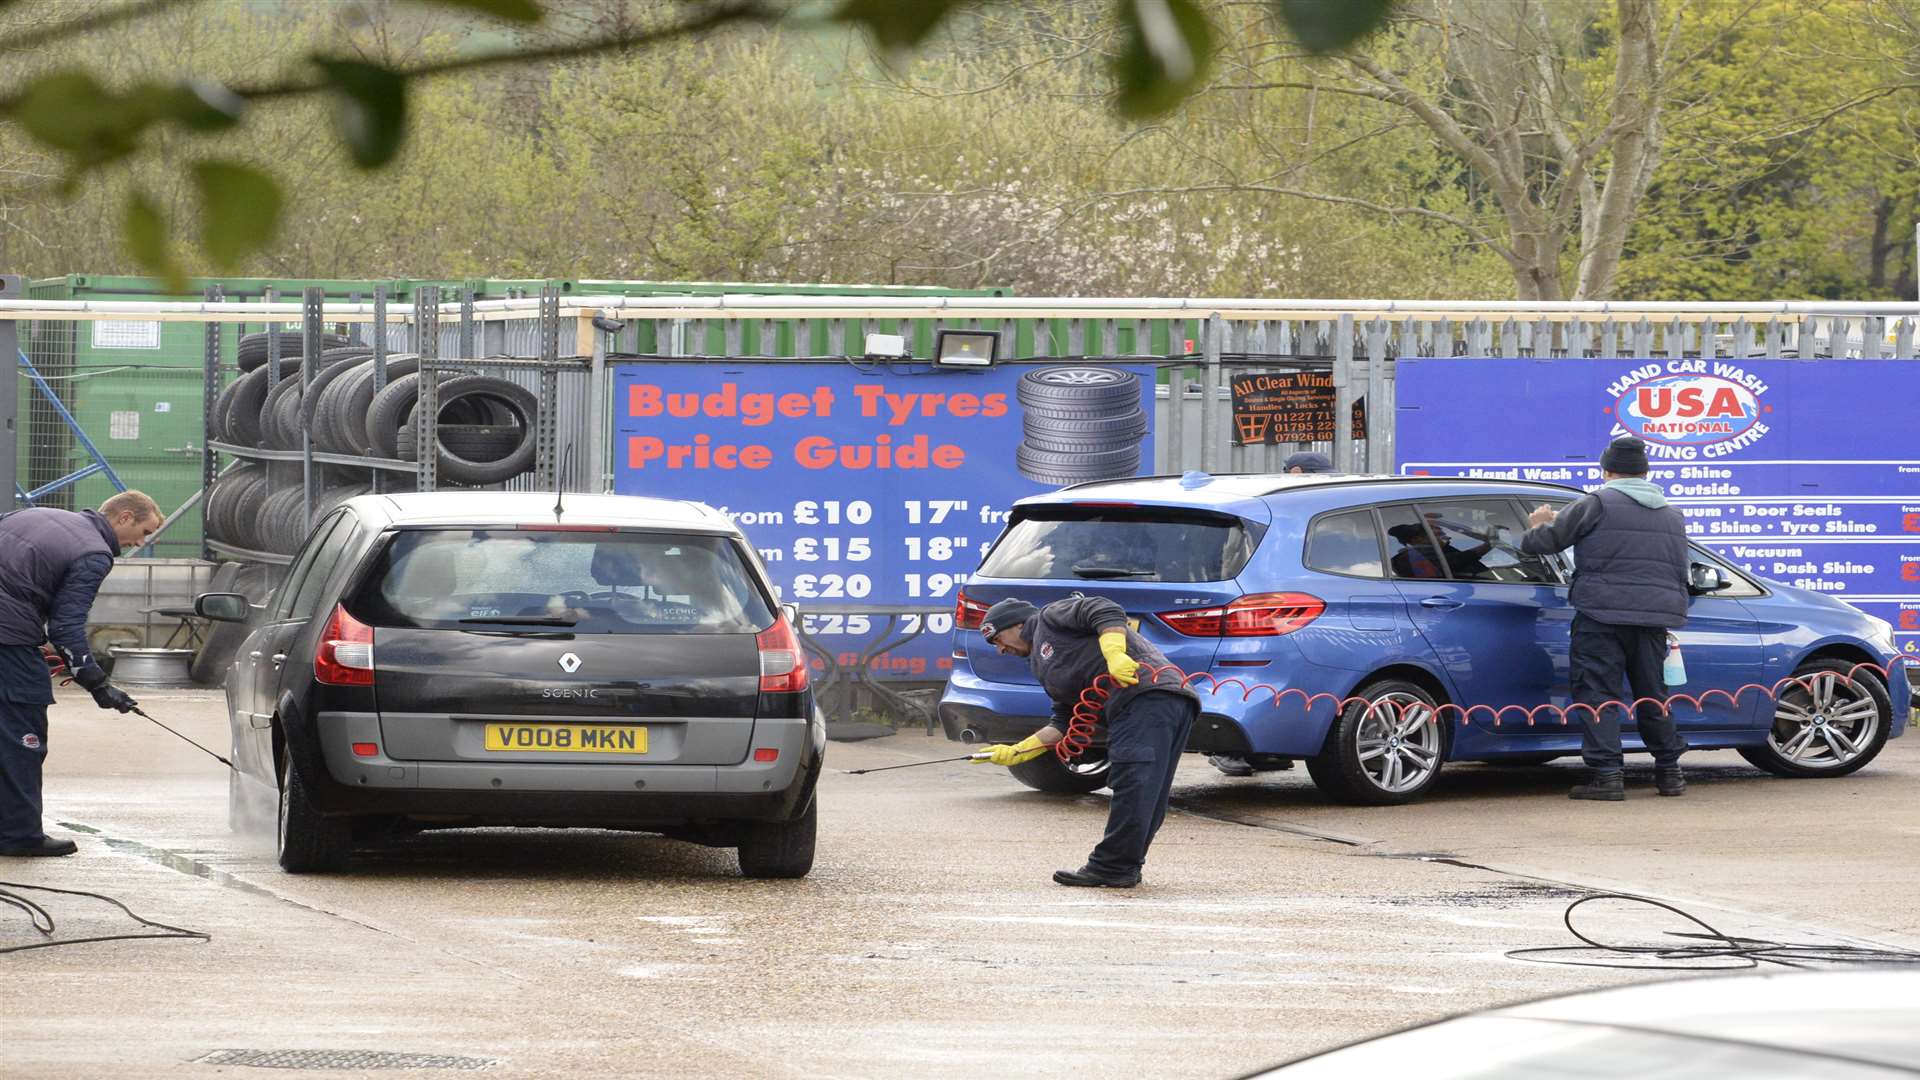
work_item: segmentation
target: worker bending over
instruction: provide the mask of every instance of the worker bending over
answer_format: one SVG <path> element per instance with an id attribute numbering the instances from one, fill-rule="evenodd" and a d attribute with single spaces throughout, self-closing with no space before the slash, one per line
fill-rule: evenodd
<path id="1" fill-rule="evenodd" d="M 1199 700 L 1164 656 L 1129 627 L 1125 611 L 1110 599 L 1082 596 L 1054 602 L 1041 609 L 1013 597 L 994 604 L 984 616 L 981 633 L 999 653 L 1028 657 L 1035 677 L 1052 701 L 1053 722 L 1018 744 L 985 747 L 986 760 L 1007 767 L 1047 754 L 1064 735 L 1075 704 L 1100 675 L 1109 675 L 1115 684 L 1104 704 L 1109 766 L 1108 783 L 1113 793 L 1105 834 L 1079 871 L 1056 870 L 1052 880 L 1066 886 L 1130 888 L 1138 884 L 1148 847 L 1164 820 L 1175 770 L 1199 710 Z M 1146 683 L 1138 675 L 1143 665 L 1151 669 Z"/>
<path id="2" fill-rule="evenodd" d="M 42 827 L 41 772 L 47 752 L 47 707 L 54 702 L 50 669 L 63 668 L 104 707 L 128 713 L 137 702 L 112 684 L 91 653 L 86 636 L 88 616 L 98 590 L 124 548 L 143 546 L 163 521 L 155 502 L 143 493 L 128 490 L 108 499 L 98 511 L 28 508 L 0 515 L 0 856 L 63 856 L 76 851 L 73 841 L 46 837 Z M 43 653 L 42 645 L 51 641 L 52 653 Z"/>

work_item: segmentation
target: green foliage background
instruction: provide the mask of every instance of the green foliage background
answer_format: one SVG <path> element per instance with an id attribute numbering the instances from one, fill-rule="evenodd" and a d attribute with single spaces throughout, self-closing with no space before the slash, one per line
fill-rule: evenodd
<path id="1" fill-rule="evenodd" d="M 1320 61 L 1301 57 L 1288 87 L 1237 86 L 1220 61 L 1196 94 L 1156 120 L 1125 119 L 1114 106 L 1115 70 L 1139 62 L 1105 0 L 966 6 L 912 51 L 874 55 L 867 37 L 841 23 L 740 28 L 632 52 L 424 80 L 407 98 L 406 140 L 389 168 L 363 172 L 335 133 L 339 94 L 255 104 L 241 130 L 217 135 L 179 125 L 152 128 L 153 151 L 117 162 L 63 193 L 63 166 L 16 126 L 0 124 L 0 268 L 30 274 L 137 272 L 136 250 L 168 246 L 183 268 L 294 277 L 528 276 L 1010 285 L 1027 294 L 1499 297 L 1514 291 L 1508 266 L 1462 233 L 1436 220 L 1274 193 L 1277 185 L 1497 221 L 1469 170 L 1390 104 L 1311 89 Z M 1614 294 L 1625 299 L 1913 298 L 1913 222 L 1920 211 L 1920 92 L 1901 80 L 1916 47 L 1860 3 L 1716 0 L 1681 11 L 1660 166 L 1634 224 Z M 494 41 L 551 41 L 619 19 L 657 18 L 662 5 L 609 0 L 554 4 L 539 30 L 520 30 L 441 7 L 371 1 L 356 3 L 212 3 L 98 31 L 73 44 L 3 57 L 9 87 L 84 59 L 109 94 L 194 76 L 245 86 L 283 74 L 320 52 L 392 67 L 461 54 Z M 272 243 L 252 255 L 199 228 L 209 201 L 246 200 L 258 173 L 279 177 L 285 200 Z M 1272 33 L 1261 4 L 1212 6 L 1212 40 L 1227 61 L 1292 47 Z M 1585 21 L 1588 49 L 1561 59 L 1584 78 L 1603 81 L 1609 64 L 1605 4 L 1594 4 Z M 1387 32 L 1363 47 L 1401 70 L 1425 71 L 1413 37 Z M 125 210 L 134 190 L 147 193 L 144 212 Z"/>

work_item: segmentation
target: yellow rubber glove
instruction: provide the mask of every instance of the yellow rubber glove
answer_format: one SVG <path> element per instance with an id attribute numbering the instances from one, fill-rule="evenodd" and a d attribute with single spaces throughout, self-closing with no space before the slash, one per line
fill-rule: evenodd
<path id="1" fill-rule="evenodd" d="M 985 761 L 1000 766 L 1007 767 L 1033 760 L 1050 752 L 1051 746 L 1041 741 L 1037 733 L 1016 744 L 998 744 L 982 748 L 983 757 L 976 757 L 974 761 Z"/>
<path id="2" fill-rule="evenodd" d="M 1139 682 L 1137 675 L 1139 664 L 1126 654 L 1126 638 L 1124 633 L 1116 630 L 1103 633 L 1099 636 L 1099 647 L 1108 664 L 1108 671 L 1115 682 L 1122 686 L 1132 686 Z"/>

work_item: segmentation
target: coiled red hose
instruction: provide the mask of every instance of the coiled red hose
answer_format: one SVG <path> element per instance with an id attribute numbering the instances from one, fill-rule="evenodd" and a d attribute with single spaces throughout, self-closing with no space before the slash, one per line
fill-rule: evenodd
<path id="1" fill-rule="evenodd" d="M 1272 696 L 1274 708 L 1297 697 L 1304 713 L 1323 701 L 1334 705 L 1336 713 L 1356 704 L 1388 714 L 1391 720 L 1403 720 L 1408 710 L 1432 708 L 1437 719 L 1457 712 L 1463 727 L 1476 715 L 1485 714 L 1496 728 L 1509 716 L 1532 727 L 1543 718 L 1556 718 L 1563 727 L 1581 709 L 1597 717 L 1602 710 L 1619 706 L 1630 718 L 1641 704 L 1654 704 L 1668 713 L 1677 702 L 1700 710 L 1718 697 L 1733 709 L 1749 691 L 1777 700 L 1782 690 L 1797 687 L 1811 696 L 1818 681 L 1831 678 L 1850 688 L 1863 670 L 1879 675 L 1884 685 L 1890 683 L 1893 667 L 1920 667 L 1920 657 L 1902 655 L 1895 657 L 1888 666 L 1871 663 L 1855 663 L 1844 675 L 1834 672 L 1781 678 L 1770 686 L 1750 682 L 1731 692 L 1714 687 L 1697 696 L 1683 693 L 1660 698 L 1640 698 L 1632 701 L 1610 700 L 1594 707 L 1580 702 L 1563 708 L 1549 703 L 1532 707 L 1513 705 L 1497 707 L 1481 704 L 1462 706 L 1451 702 L 1431 707 L 1421 703 L 1371 699 L 1356 695 L 1343 698 L 1328 692 L 1311 693 L 1299 688 L 1279 688 L 1263 683 L 1251 685 L 1236 677 L 1220 679 L 1209 672 L 1187 673 L 1175 665 L 1139 665 L 1141 683 L 1156 682 L 1164 673 L 1178 675 L 1181 687 L 1201 692 L 1197 684 L 1206 681 L 1205 693 L 1212 697 L 1233 684 L 1241 689 L 1244 703 L 1263 690 Z M 1059 760 L 1070 763 L 1091 746 L 1106 705 L 1117 685 L 1110 674 L 1102 674 L 1081 692 L 1070 713 L 1067 730 L 1053 748 Z"/>

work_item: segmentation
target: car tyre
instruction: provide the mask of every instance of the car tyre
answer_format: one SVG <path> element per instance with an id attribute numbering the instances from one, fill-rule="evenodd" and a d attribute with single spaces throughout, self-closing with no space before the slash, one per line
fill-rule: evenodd
<path id="1" fill-rule="evenodd" d="M 1765 742 L 1738 750 L 1749 763 L 1777 776 L 1793 778 L 1839 777 L 1851 774 L 1875 759 L 1886 744 L 1893 715 L 1890 697 L 1882 681 L 1864 670 L 1846 681 L 1856 665 L 1839 659 L 1814 659 L 1801 664 L 1794 672 L 1794 678 L 1811 678 L 1816 692 L 1810 696 L 1804 687 L 1783 686 L 1776 698 L 1776 717 Z M 1817 678 L 1824 673 L 1835 677 L 1830 679 Z"/>
<path id="2" fill-rule="evenodd" d="M 290 873 L 325 873 L 344 869 L 350 853 L 351 823 L 349 819 L 324 817 L 314 808 L 304 782 L 283 749 L 280 764 L 280 793 L 277 832 L 277 860 L 282 869 Z"/>
<path id="3" fill-rule="evenodd" d="M 1087 750 L 1071 765 L 1060 761 L 1056 754 L 1050 752 L 1034 759 L 1011 766 L 1008 770 L 1016 780 L 1030 788 L 1050 794 L 1075 795 L 1092 793 L 1108 785 L 1109 763 L 1103 750 Z"/>
<path id="4" fill-rule="evenodd" d="M 744 838 L 736 851 L 743 876 L 759 879 L 790 879 L 803 877 L 810 872 L 815 858 L 817 834 L 817 796 L 810 798 L 806 810 L 797 818 L 784 822 L 754 822 L 747 825 Z"/>
<path id="5" fill-rule="evenodd" d="M 1396 805 L 1411 802 L 1423 795 L 1438 778 L 1445 755 L 1445 736 L 1433 694 L 1418 685 L 1401 679 L 1383 679 L 1365 685 L 1354 696 L 1365 700 L 1345 707 L 1332 725 L 1322 754 L 1306 759 L 1307 771 L 1321 791 L 1336 801 L 1359 805 Z M 1381 701 L 1397 702 L 1404 711 L 1374 708 Z M 1426 705 L 1424 716 L 1406 714 L 1416 705 Z"/>

